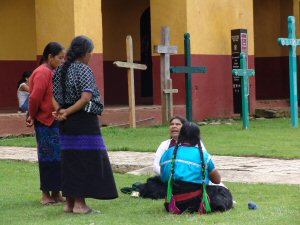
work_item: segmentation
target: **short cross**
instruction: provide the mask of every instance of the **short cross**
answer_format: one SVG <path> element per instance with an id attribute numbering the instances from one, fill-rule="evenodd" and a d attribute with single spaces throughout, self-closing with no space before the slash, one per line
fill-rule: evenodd
<path id="1" fill-rule="evenodd" d="M 130 115 L 130 127 L 135 129 L 136 125 L 135 106 L 135 100 L 134 81 L 134 69 L 144 70 L 148 69 L 146 65 L 133 63 L 133 48 L 132 39 L 130 35 L 129 34 L 126 38 L 126 44 L 127 62 L 115 61 L 113 64 L 119 67 L 127 68 L 128 86 L 129 105 Z"/>
<path id="2" fill-rule="evenodd" d="M 154 52 L 160 54 L 160 70 L 161 88 L 162 110 L 162 123 L 164 124 L 168 122 L 173 116 L 173 93 L 178 93 L 178 89 L 172 89 L 172 81 L 170 77 L 170 54 L 176 54 L 177 52 L 177 46 L 170 46 L 170 31 L 169 27 L 162 27 L 161 32 L 161 45 L 155 45 L 154 48 Z"/>
<path id="3" fill-rule="evenodd" d="M 295 17 L 293 16 L 289 16 L 288 19 L 288 38 L 278 38 L 278 41 L 280 45 L 285 46 L 290 46 L 289 59 L 289 68 L 290 90 L 290 100 L 291 114 L 292 126 L 296 128 L 298 127 L 298 101 L 297 80 L 297 69 L 296 52 L 296 48 L 300 43 L 300 39 L 296 39 L 295 32 Z"/>
<path id="4" fill-rule="evenodd" d="M 233 76 L 241 76 L 242 78 L 241 82 L 242 88 L 241 86 L 242 102 L 242 109 L 243 125 L 244 129 L 248 129 L 249 127 L 249 104 L 248 100 L 249 92 L 249 84 L 248 77 L 250 76 L 254 76 L 255 72 L 254 70 L 250 69 L 247 68 L 246 61 L 246 56 L 244 52 L 241 52 L 240 55 L 240 69 L 233 69 L 232 72 Z"/>
<path id="5" fill-rule="evenodd" d="M 191 64 L 190 40 L 190 34 L 185 32 L 184 36 L 184 40 L 185 60 L 185 66 L 179 67 L 171 67 L 170 71 L 172 72 L 170 73 L 185 73 L 186 91 L 186 116 L 189 121 L 192 121 L 192 73 L 206 73 L 208 68 L 204 67 L 192 67 Z"/>

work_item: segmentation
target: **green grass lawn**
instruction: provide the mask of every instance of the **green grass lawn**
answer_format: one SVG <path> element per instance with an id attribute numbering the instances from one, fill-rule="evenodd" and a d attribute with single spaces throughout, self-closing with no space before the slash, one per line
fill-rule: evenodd
<path id="1" fill-rule="evenodd" d="M 225 183 L 230 189 L 237 204 L 234 209 L 225 213 L 220 213 L 207 215 L 187 214 L 179 216 L 167 214 L 164 210 L 163 204 L 163 200 L 137 199 L 121 193 L 118 199 L 105 201 L 99 200 L 89 199 L 88 204 L 92 207 L 102 212 L 101 214 L 85 215 L 81 215 L 67 214 L 63 212 L 63 205 L 51 206 L 43 206 L 39 203 L 40 199 L 38 167 L 37 163 L 31 163 L 1 160 L 0 163 L 0 224 L 21 225 L 39 225 L 43 224 L 64 225 L 94 225 L 103 224 L 107 225 L 162 224 L 225 224 L 236 225 L 271 224 L 299 224 L 300 218 L 300 187 L 296 185 L 280 185 Z M 144 182 L 147 177 L 143 176 L 139 176 L 115 174 L 118 189 L 125 186 L 130 186 L 137 181 Z M 249 210 L 246 204 L 250 201 L 254 201 L 260 207 L 256 210 Z"/>
<path id="2" fill-rule="evenodd" d="M 290 119 L 276 119 L 254 120 L 250 120 L 250 130 L 242 130 L 242 121 L 238 120 L 231 121 L 231 124 L 211 125 L 201 126 L 201 132 L 203 141 L 206 147 L 211 154 L 216 155 L 249 156 L 269 157 L 278 158 L 300 158 L 300 129 L 291 127 Z M 126 128 L 102 128 L 104 138 L 109 150 L 122 150 L 148 152 L 155 152 L 158 146 L 161 142 L 169 137 L 168 132 L 168 127 L 164 126 L 157 126 L 153 127 L 132 129 Z M 35 137 L 25 137 L 23 138 L 18 138 L 0 139 L 0 146 L 15 146 L 36 147 Z"/>

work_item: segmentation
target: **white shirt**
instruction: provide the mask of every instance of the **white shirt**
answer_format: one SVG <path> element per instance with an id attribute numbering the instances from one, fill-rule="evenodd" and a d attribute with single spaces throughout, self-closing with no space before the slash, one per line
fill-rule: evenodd
<path id="1" fill-rule="evenodd" d="M 19 107 L 21 107 L 24 103 L 28 97 L 29 96 L 29 92 L 25 91 L 21 91 L 21 87 L 27 84 L 25 83 L 21 83 L 19 86 L 18 90 L 17 91 L 18 100 L 19 104 Z"/>
<path id="2" fill-rule="evenodd" d="M 160 160 L 165 151 L 168 150 L 171 140 L 172 139 L 168 139 L 168 140 L 162 142 L 159 146 L 155 154 L 155 156 L 153 166 L 153 170 L 156 175 L 160 176 Z M 202 149 L 202 150 L 206 150 L 206 149 L 202 141 L 200 141 Z"/>

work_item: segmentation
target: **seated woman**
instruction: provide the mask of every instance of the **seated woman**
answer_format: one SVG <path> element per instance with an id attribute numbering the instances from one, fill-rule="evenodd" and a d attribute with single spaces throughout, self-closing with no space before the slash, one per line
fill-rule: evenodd
<path id="1" fill-rule="evenodd" d="M 170 119 L 169 131 L 170 133 L 170 139 L 168 139 L 162 142 L 159 146 L 155 154 L 155 157 L 153 165 L 153 172 L 156 174 L 154 175 L 160 176 L 160 160 L 165 151 L 166 151 L 171 147 L 175 146 L 178 139 L 179 133 L 182 126 L 187 122 L 186 118 L 185 118 L 181 116 L 175 116 Z M 205 147 L 202 141 L 200 139 L 202 149 L 205 150 Z"/>
<path id="2" fill-rule="evenodd" d="M 155 154 L 155 157 L 153 165 L 153 170 L 156 176 L 148 178 L 146 183 L 141 186 L 140 187 L 140 196 L 144 198 L 158 199 L 163 198 L 165 197 L 167 188 L 165 184 L 163 184 L 160 178 L 160 160 L 165 151 L 166 151 L 171 147 L 175 146 L 178 139 L 179 133 L 181 128 L 187 121 L 184 117 L 180 116 L 175 116 L 170 119 L 169 126 L 170 138 L 162 142 L 161 143 L 158 148 Z M 204 145 L 201 140 L 201 145 L 202 149 L 206 149 Z"/>
<path id="3" fill-rule="evenodd" d="M 22 112 L 27 112 L 29 108 L 29 77 L 31 76 L 32 72 L 30 71 L 25 71 L 22 75 L 22 76 L 21 80 L 18 81 L 17 92 L 18 101 L 19 105 L 19 110 Z"/>
<path id="4" fill-rule="evenodd" d="M 201 204 L 206 197 L 206 185 L 211 181 L 212 183 L 219 184 L 221 183 L 221 177 L 218 171 L 215 167 L 213 160 L 208 152 L 202 150 L 200 142 L 200 129 L 195 123 L 187 122 L 181 128 L 176 146 L 169 148 L 163 155 L 160 160 L 161 172 L 161 178 L 164 183 L 168 183 L 168 194 L 165 205 L 167 211 L 171 213 L 178 214 L 186 211 L 189 212 L 196 212 L 205 213 Z M 224 211 L 232 208 L 232 197 L 229 190 L 221 186 L 210 186 L 213 188 L 222 189 L 221 194 L 217 191 L 211 191 L 215 196 L 209 196 L 211 200 L 217 199 L 223 203 L 225 197 L 229 199 L 228 204 L 223 208 L 213 207 L 210 209 L 207 200 L 205 209 L 208 211 Z"/>

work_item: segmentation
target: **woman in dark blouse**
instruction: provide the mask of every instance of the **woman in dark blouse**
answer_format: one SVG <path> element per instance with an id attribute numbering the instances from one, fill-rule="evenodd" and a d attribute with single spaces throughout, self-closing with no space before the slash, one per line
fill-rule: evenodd
<path id="1" fill-rule="evenodd" d="M 66 199 L 65 212 L 70 212 L 83 214 L 95 211 L 86 205 L 85 198 L 106 199 L 113 199 L 118 197 L 114 179 L 106 148 L 99 125 L 98 116 L 103 110 L 103 106 L 94 75 L 88 64 L 91 57 L 94 46 L 92 41 L 87 36 L 77 36 L 72 42 L 67 54 L 67 60 L 56 72 L 53 79 L 53 103 L 56 110 L 54 115 L 60 122 L 60 139 L 62 155 L 62 192 Z"/>

